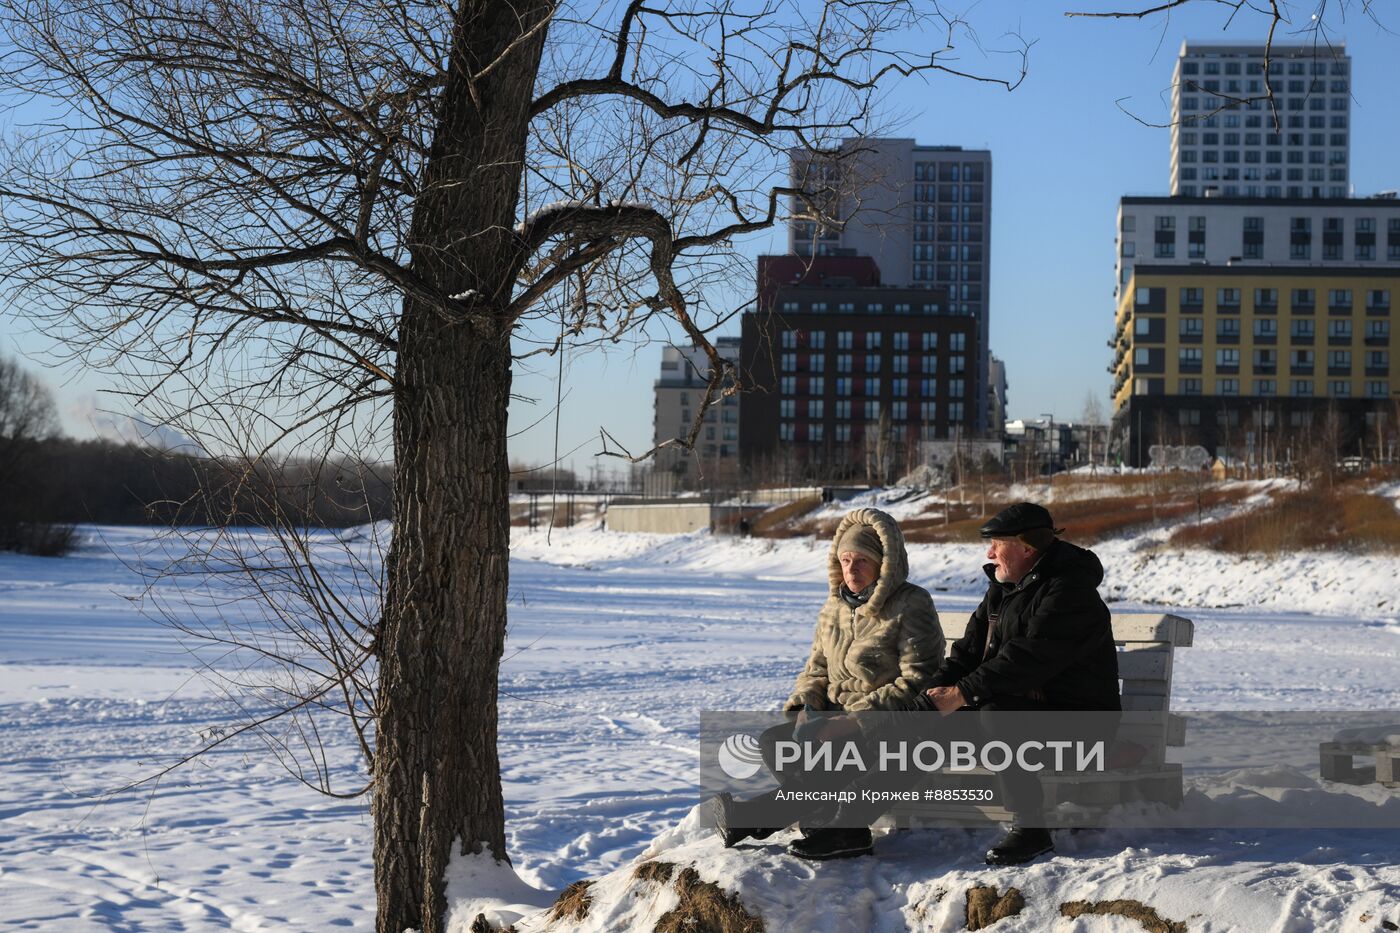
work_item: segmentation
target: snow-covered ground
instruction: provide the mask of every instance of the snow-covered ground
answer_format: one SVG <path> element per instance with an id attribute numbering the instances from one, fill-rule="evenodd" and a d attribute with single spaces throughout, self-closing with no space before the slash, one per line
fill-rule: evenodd
<path id="1" fill-rule="evenodd" d="M 630 877 L 639 855 L 687 866 L 734 892 L 774 930 L 961 930 L 967 886 L 1018 886 L 1028 907 L 997 930 L 1123 930 L 1140 928 L 1125 919 L 1054 919 L 1063 901 L 1134 898 L 1195 930 L 1371 930 L 1400 919 L 1400 832 L 1377 831 L 1239 832 L 1114 831 L 1061 836 L 1057 857 L 1027 868 L 990 870 L 979 863 L 989 833 L 913 832 L 880 839 L 878 859 L 813 867 L 782 855 L 781 840 L 729 852 L 718 849 L 696 812 L 696 737 L 700 709 L 765 709 L 782 699 L 806 652 L 824 585 L 825 545 L 805 540 L 765 541 L 614 534 L 578 528 L 518 533 L 513 544 L 509 641 L 501 682 L 501 748 L 511 857 L 524 885 L 501 893 L 509 903 L 546 900 L 573 880 L 596 879 L 593 911 L 577 927 L 646 930 L 677 898 L 671 887 Z M 296 784 L 255 746 L 228 747 L 141 790 L 102 796 L 194 747 L 202 730 L 232 722 L 228 705 L 190 672 L 190 659 L 161 626 L 140 615 L 138 565 L 150 542 L 140 529 L 92 529 L 81 553 L 59 560 L 0 558 L 0 926 L 41 930 L 371 929 L 373 914 L 369 819 L 363 800 L 332 801 Z M 1150 535 L 1096 547 L 1110 571 L 1104 590 L 1119 609 L 1158 605 L 1187 613 L 1198 623 L 1195 646 L 1178 654 L 1173 698 L 1181 709 L 1400 709 L 1400 559 L 1303 554 L 1278 563 L 1155 551 Z M 912 577 L 932 589 L 940 608 L 968 610 L 978 598 L 981 555 L 976 547 L 912 546 Z M 358 776 L 349 733 L 331 734 L 332 770 L 349 785 Z M 1251 785 L 1248 792 L 1279 800 L 1308 789 Z M 453 884 L 453 895 L 475 894 L 470 884 Z"/>

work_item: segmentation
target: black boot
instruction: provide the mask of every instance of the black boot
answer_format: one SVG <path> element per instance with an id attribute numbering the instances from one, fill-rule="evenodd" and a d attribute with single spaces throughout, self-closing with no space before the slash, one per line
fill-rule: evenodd
<path id="1" fill-rule="evenodd" d="M 988 850 L 985 859 L 988 865 L 1015 865 L 1030 862 L 1040 855 L 1053 850 L 1053 843 L 1051 835 L 1047 829 L 1014 827 L 999 841 Z"/>
<path id="2" fill-rule="evenodd" d="M 778 831 L 778 828 L 754 828 L 741 825 L 740 807 L 744 804 L 735 801 L 729 792 L 722 792 L 711 800 L 712 811 L 716 832 L 725 848 L 730 848 L 746 838 L 764 839 Z"/>
<path id="3" fill-rule="evenodd" d="M 789 844 L 787 851 L 794 856 L 815 861 L 855 857 L 872 854 L 873 850 L 872 836 L 869 828 L 823 828 L 811 830 L 804 837 Z"/>

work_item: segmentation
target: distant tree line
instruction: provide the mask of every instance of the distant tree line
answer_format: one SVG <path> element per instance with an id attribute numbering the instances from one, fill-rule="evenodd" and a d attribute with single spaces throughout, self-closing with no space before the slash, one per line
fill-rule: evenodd
<path id="1" fill-rule="evenodd" d="M 146 445 L 105 440 L 77 440 L 60 435 L 52 395 L 42 382 L 11 360 L 0 358 L 0 549 L 58 555 L 72 545 L 74 524 L 227 524 L 345 527 L 390 517 L 392 466 L 348 459 L 261 461 L 251 462 L 157 449 Z"/>

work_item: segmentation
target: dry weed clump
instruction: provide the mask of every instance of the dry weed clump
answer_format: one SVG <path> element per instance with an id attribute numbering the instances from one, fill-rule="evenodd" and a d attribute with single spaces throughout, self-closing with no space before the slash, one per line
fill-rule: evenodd
<path id="1" fill-rule="evenodd" d="M 987 886 L 972 886 L 966 891 L 965 928 L 970 931 L 976 931 L 993 925 L 1006 918 L 1019 915 L 1025 907 L 1025 900 L 1020 891 L 1014 887 L 1009 888 L 1005 894 L 999 894 L 995 887 Z"/>
<path id="2" fill-rule="evenodd" d="M 1061 916 L 1071 919 L 1076 919 L 1085 915 L 1110 916 L 1119 916 L 1138 921 L 1148 933 L 1187 933 L 1187 925 L 1183 922 L 1165 920 L 1155 909 L 1135 900 L 1121 899 L 1095 902 L 1083 901 L 1073 901 L 1062 904 L 1060 908 Z"/>
<path id="3" fill-rule="evenodd" d="M 762 919 L 749 913 L 735 895 L 723 892 L 715 883 L 701 881 L 694 867 L 685 867 L 676 879 L 676 889 L 679 895 L 679 901 L 676 907 L 661 916 L 654 929 L 656 933 L 694 933 L 699 930 L 708 933 L 765 933 Z"/>
<path id="4" fill-rule="evenodd" d="M 648 861 L 637 865 L 633 872 L 633 879 L 661 885 L 669 883 L 674 872 L 675 867 L 673 863 L 653 861 Z"/>
<path id="5" fill-rule="evenodd" d="M 582 880 L 573 883 L 566 887 L 552 907 L 547 921 L 553 923 L 560 920 L 578 921 L 586 918 L 592 903 L 592 897 L 588 890 L 594 882 L 589 880 Z"/>

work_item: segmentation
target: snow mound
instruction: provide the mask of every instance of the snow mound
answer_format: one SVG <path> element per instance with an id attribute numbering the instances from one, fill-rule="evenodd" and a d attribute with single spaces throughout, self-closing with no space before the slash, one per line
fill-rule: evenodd
<path id="1" fill-rule="evenodd" d="M 875 857 L 812 864 L 786 854 L 786 845 L 797 837 L 795 829 L 725 850 L 712 833 L 708 808 L 702 803 L 658 837 L 635 862 L 572 889 L 582 892 L 554 907 L 514 920 L 516 933 L 547 931 L 640 931 L 714 928 L 695 919 L 717 911 L 732 922 L 752 918 L 769 930 L 820 930 L 835 933 L 894 933 L 963 930 L 970 900 L 1003 899 L 1015 887 L 1024 903 L 1019 912 L 998 922 L 998 931 L 1038 931 L 1063 928 L 1063 918 L 1081 913 L 1135 911 L 1195 930 L 1376 929 L 1381 919 L 1400 920 L 1400 840 L 1385 832 L 1125 829 L 1057 833 L 1055 854 L 1024 867 L 986 867 L 981 855 L 1001 832 L 997 829 L 893 831 L 877 826 Z M 1232 772 L 1213 781 L 1212 793 L 1257 794 L 1261 807 L 1297 807 L 1295 794 L 1319 792 L 1315 781 L 1287 768 Z M 1207 818 L 1219 803 L 1197 790 L 1186 803 Z M 1103 919 L 1084 929 L 1120 929 Z"/>
<path id="2" fill-rule="evenodd" d="M 480 914 L 495 929 L 505 928 L 528 915 L 536 915 L 554 901 L 554 893 L 535 888 L 519 878 L 509 864 L 496 861 L 489 853 L 455 855 L 446 872 L 447 888 L 446 892 L 449 914 L 448 933 L 468 933 L 473 922 Z"/>

